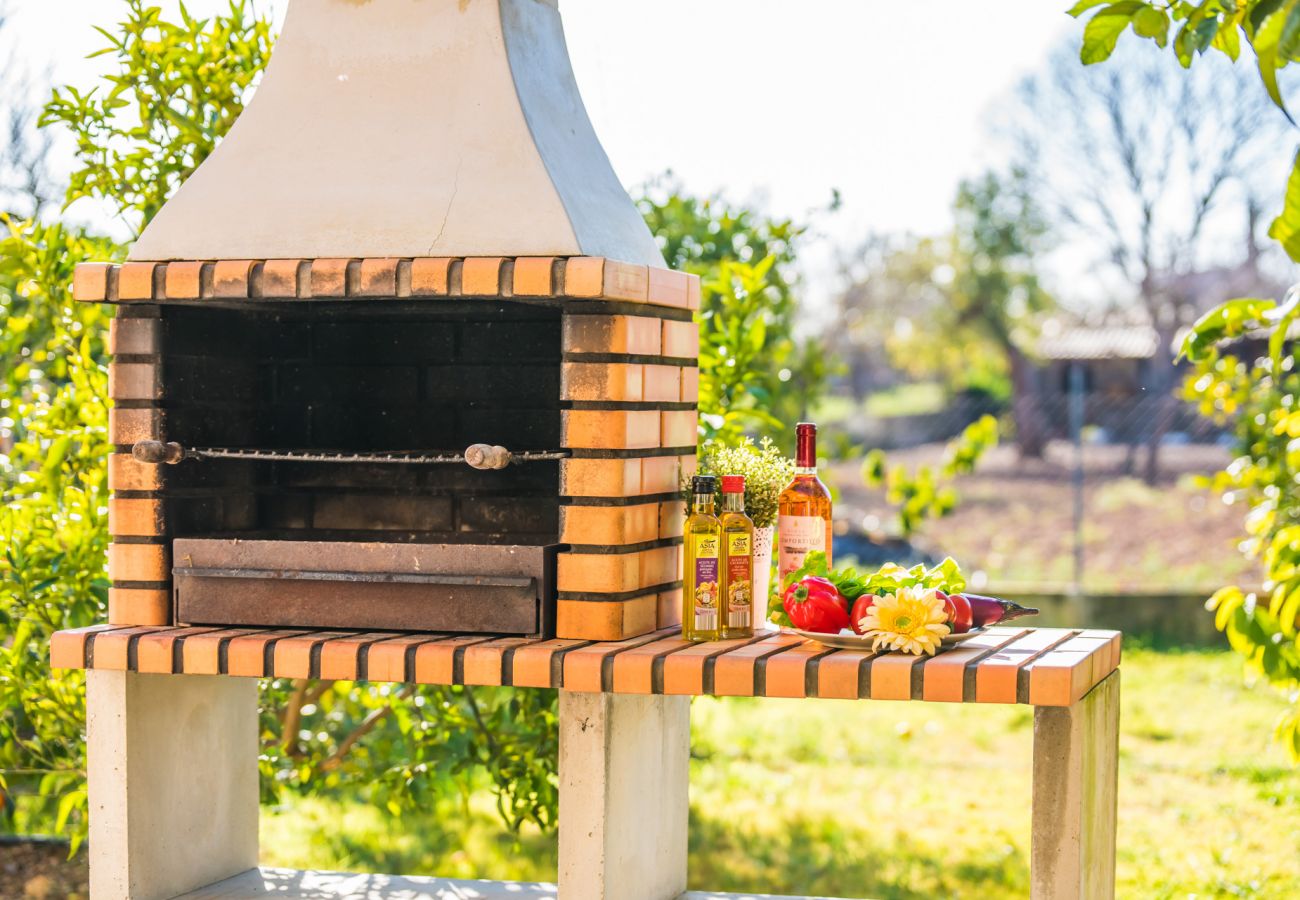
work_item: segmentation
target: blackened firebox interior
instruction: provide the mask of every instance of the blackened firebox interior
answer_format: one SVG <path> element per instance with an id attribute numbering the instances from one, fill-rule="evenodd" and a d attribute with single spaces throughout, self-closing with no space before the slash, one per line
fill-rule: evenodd
<path id="1" fill-rule="evenodd" d="M 167 438 L 188 447 L 316 451 L 461 453 L 472 443 L 499 444 L 512 451 L 552 451 L 560 446 L 560 314 L 558 308 L 508 301 L 299 302 L 225 307 L 169 306 L 163 310 L 163 380 Z M 498 471 L 480 471 L 463 464 L 388 464 L 189 459 L 166 469 L 173 535 L 328 540 L 550 544 L 558 541 L 558 462 L 522 462 Z"/>

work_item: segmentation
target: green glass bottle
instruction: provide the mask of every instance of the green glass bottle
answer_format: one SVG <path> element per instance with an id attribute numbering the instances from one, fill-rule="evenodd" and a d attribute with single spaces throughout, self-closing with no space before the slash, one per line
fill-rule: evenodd
<path id="1" fill-rule="evenodd" d="M 691 510 L 685 524 L 683 593 L 684 601 L 682 632 L 685 639 L 693 641 L 711 641 L 720 638 L 719 603 L 722 597 L 721 585 L 721 524 L 714 512 L 715 479 L 710 476 L 694 476 L 692 480 L 692 499 Z"/>
<path id="2" fill-rule="evenodd" d="M 722 480 L 723 509 L 720 519 L 722 533 L 723 555 L 723 594 L 726 614 L 722 638 L 745 638 L 753 636 L 753 568 L 754 524 L 745 511 L 745 478 L 739 475 L 723 475 Z"/>

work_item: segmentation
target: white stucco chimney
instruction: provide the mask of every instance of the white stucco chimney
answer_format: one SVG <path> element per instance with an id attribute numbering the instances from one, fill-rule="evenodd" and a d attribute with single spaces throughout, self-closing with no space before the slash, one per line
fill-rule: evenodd
<path id="1" fill-rule="evenodd" d="M 292 0 L 269 67 L 251 102 L 224 140 L 150 223 L 130 251 L 131 260 L 458 256 L 597 256 L 661 266 L 664 261 L 651 235 L 616 177 L 587 117 L 571 68 L 555 0 Z"/>

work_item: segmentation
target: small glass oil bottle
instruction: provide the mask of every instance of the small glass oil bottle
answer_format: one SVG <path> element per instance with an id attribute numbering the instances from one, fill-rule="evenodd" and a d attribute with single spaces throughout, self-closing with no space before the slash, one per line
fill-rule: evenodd
<path id="1" fill-rule="evenodd" d="M 715 478 L 708 476 L 694 476 L 692 480 L 692 499 L 691 510 L 685 524 L 684 571 L 683 586 L 684 606 L 682 624 L 683 638 L 693 641 L 708 641 L 720 639 L 719 604 L 721 597 L 721 524 L 715 513 Z"/>
<path id="2" fill-rule="evenodd" d="M 745 487 L 744 475 L 723 475 L 722 480 L 723 510 L 720 518 L 722 533 L 724 562 L 723 567 L 723 595 L 725 599 L 726 617 L 722 636 L 726 638 L 745 638 L 753 636 L 753 570 L 754 524 L 745 511 L 744 497 Z"/>

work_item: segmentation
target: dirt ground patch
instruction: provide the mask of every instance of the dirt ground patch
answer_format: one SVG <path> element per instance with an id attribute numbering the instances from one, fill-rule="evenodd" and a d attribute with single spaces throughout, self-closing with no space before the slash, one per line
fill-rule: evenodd
<path id="1" fill-rule="evenodd" d="M 1258 584 L 1258 568 L 1242 558 L 1236 547 L 1243 536 L 1244 507 L 1229 505 L 1192 483 L 1194 476 L 1210 474 L 1230 461 L 1229 451 L 1219 447 L 1190 445 L 1163 448 L 1161 479 L 1153 486 L 1126 472 L 1125 446 L 1089 446 L 1084 450 L 1083 588 L 1094 591 L 1213 589 L 1226 583 Z M 975 473 L 956 482 L 962 503 L 950 517 L 926 523 L 915 540 L 922 547 L 957 558 L 968 572 L 981 571 L 989 586 L 1034 585 L 1068 586 L 1073 576 L 1073 448 L 1064 442 L 1052 444 L 1043 460 L 1019 460 L 1013 447 L 999 447 L 986 456 Z M 869 530 L 888 529 L 893 519 L 882 492 L 863 487 L 856 462 L 832 465 L 831 477 L 841 493 L 836 515 Z M 942 444 L 890 452 L 890 463 L 938 465 L 942 459 Z"/>
<path id="2" fill-rule="evenodd" d="M 67 859 L 67 846 L 55 843 L 20 843 L 16 844 L 0 843 L 0 900 L 78 900 L 89 896 L 87 863 L 83 853 L 71 860 Z"/>

